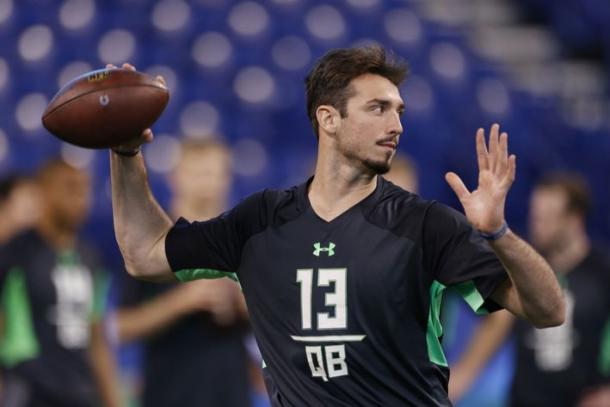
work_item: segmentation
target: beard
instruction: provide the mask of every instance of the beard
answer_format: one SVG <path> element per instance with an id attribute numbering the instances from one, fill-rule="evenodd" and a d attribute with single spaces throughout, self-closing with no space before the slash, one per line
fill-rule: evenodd
<path id="1" fill-rule="evenodd" d="M 370 170 L 376 175 L 381 175 L 385 174 L 390 170 L 390 166 L 391 162 L 389 160 L 385 161 L 378 161 L 370 160 L 366 159 L 363 163 L 366 168 Z"/>

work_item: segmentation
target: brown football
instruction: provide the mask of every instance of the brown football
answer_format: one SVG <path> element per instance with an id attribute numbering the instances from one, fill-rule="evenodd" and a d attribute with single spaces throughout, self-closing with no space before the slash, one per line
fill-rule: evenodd
<path id="1" fill-rule="evenodd" d="M 51 101 L 43 114 L 42 121 L 46 129 L 59 138 L 69 143 L 86 148 L 106 148 L 115 146 L 137 137 L 157 120 L 167 105 L 169 98 L 168 89 L 162 81 L 140 72 L 117 68 L 93 71 L 77 77 L 60 89 Z"/>

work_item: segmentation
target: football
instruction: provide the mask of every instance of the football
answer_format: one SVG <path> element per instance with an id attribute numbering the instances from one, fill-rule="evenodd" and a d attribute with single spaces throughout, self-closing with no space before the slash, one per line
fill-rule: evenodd
<path id="1" fill-rule="evenodd" d="M 62 87 L 50 102 L 43 114 L 42 121 L 45 128 L 58 138 L 72 144 L 82 147 L 95 149 L 112 147 L 137 137 L 157 120 L 165 108 L 169 100 L 169 91 L 162 81 L 140 72 L 119 68 L 113 68 L 94 71 L 81 75 Z"/>

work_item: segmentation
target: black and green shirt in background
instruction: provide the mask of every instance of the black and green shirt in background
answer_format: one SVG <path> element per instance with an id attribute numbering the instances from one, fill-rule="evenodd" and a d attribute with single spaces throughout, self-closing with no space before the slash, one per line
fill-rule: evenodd
<path id="1" fill-rule="evenodd" d="M 604 385 L 610 385 L 610 257 L 602 250 L 593 248 L 578 265 L 560 278 L 566 301 L 566 320 L 564 324 L 555 328 L 536 329 L 518 320 L 516 327 L 516 355 L 515 372 L 510 397 L 512 406 L 540 406 L 569 407 L 578 405 L 579 400 L 588 392 Z"/>
<path id="2" fill-rule="evenodd" d="M 106 288 L 104 279 L 96 253 L 81 243 L 72 251 L 57 252 L 36 231 L 29 231 L 16 237 L 0 250 L 0 311 L 3 317 L 3 331 L 0 335 L 0 364 L 7 377 L 7 385 L 19 383 L 20 391 L 25 391 L 30 406 L 92 406 L 97 398 L 89 363 L 88 347 L 90 343 L 91 323 L 101 317 Z"/>

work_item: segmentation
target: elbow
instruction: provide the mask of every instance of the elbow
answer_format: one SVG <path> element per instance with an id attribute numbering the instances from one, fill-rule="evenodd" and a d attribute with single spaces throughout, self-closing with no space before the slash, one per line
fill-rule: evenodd
<path id="1" fill-rule="evenodd" d="M 561 298 L 561 301 L 555 306 L 546 312 L 544 314 L 543 318 L 538 318 L 534 321 L 532 321 L 534 326 L 539 329 L 546 328 L 556 327 L 561 325 L 565 322 L 566 314 L 565 306 L 565 302 L 563 298 Z"/>
<path id="2" fill-rule="evenodd" d="M 146 279 L 146 272 L 147 268 L 142 265 L 142 255 L 136 254 L 130 255 L 123 251 L 123 258 L 125 271 L 132 277 L 136 279 L 141 280 Z"/>
<path id="3" fill-rule="evenodd" d="M 139 280 L 144 279 L 144 274 L 138 267 L 131 263 L 125 260 L 124 265 L 125 269 L 128 274 L 132 277 Z"/>
<path id="4" fill-rule="evenodd" d="M 124 244 L 123 245 L 119 239 L 119 246 L 123 260 L 124 268 L 127 273 L 132 277 L 139 280 L 145 279 L 145 275 L 147 268 L 142 264 L 146 254 L 137 248 Z"/>

